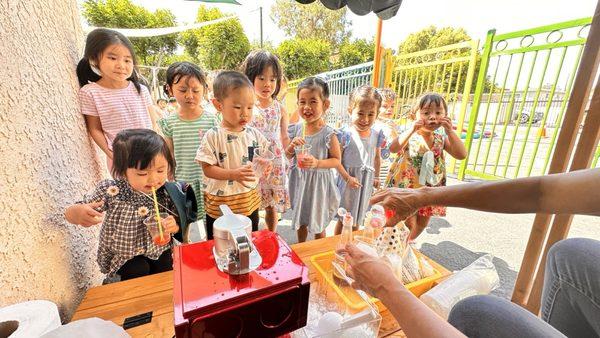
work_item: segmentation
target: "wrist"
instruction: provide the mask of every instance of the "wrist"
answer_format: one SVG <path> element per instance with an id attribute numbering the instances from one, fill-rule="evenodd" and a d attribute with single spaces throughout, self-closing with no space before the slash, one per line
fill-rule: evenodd
<path id="1" fill-rule="evenodd" d="M 433 199 L 432 194 L 436 191 L 429 187 L 425 186 L 415 190 L 416 191 L 415 200 L 416 207 L 419 208 L 425 207 L 433 204 L 432 201 Z"/>
<path id="2" fill-rule="evenodd" d="M 391 299 L 400 296 L 402 292 L 406 292 L 408 291 L 398 280 L 393 274 L 389 279 L 386 280 L 382 283 L 374 290 L 374 294 L 373 296 L 381 300 Z"/>

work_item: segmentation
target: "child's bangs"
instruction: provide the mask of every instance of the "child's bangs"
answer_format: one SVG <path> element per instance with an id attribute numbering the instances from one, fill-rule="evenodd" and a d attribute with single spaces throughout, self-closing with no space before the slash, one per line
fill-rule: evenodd
<path id="1" fill-rule="evenodd" d="M 433 106 L 434 104 L 434 107 L 440 107 L 444 109 L 444 111 L 447 111 L 447 105 L 444 99 L 441 95 L 437 94 L 427 94 L 423 96 L 422 96 L 420 100 L 419 101 L 418 109 L 428 108 Z"/>

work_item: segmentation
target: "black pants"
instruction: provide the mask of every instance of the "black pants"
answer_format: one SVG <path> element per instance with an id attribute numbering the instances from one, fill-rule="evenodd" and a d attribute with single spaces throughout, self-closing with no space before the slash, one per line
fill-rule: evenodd
<path id="1" fill-rule="evenodd" d="M 173 263 L 171 249 L 166 249 L 156 261 L 144 256 L 136 256 L 125 262 L 117 272 L 121 277 L 121 281 L 163 272 L 173 270 Z"/>
<path id="2" fill-rule="evenodd" d="M 213 225 L 216 219 L 213 218 L 206 214 L 206 225 L 207 239 L 209 240 L 213 239 Z M 258 229 L 259 217 L 259 211 L 257 208 L 252 214 L 248 216 L 251 219 L 252 223 L 252 231 L 257 231 Z"/>

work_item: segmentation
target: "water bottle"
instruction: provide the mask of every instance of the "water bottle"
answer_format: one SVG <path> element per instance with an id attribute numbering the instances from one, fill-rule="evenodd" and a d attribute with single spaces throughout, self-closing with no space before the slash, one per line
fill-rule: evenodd
<path id="1" fill-rule="evenodd" d="M 444 281 L 421 296 L 420 298 L 426 305 L 443 318 L 447 319 L 452 307 L 461 300 L 474 295 L 487 295 L 499 285 L 499 276 L 492 262 L 493 255 L 487 254 L 478 259 L 462 270 L 454 274 Z"/>
<path id="2" fill-rule="evenodd" d="M 341 232 L 340 239 L 337 246 L 337 250 L 345 248 L 346 244 L 352 243 L 352 236 L 354 221 L 352 215 L 343 208 L 338 208 L 338 216 L 341 218 L 343 227 Z M 346 264 L 345 260 L 344 255 L 340 254 L 336 251 L 334 259 L 336 263 L 345 268 L 346 268 Z M 334 268 L 333 273 L 334 277 L 337 277 L 339 283 L 345 283 L 343 276 L 339 276 Z"/>

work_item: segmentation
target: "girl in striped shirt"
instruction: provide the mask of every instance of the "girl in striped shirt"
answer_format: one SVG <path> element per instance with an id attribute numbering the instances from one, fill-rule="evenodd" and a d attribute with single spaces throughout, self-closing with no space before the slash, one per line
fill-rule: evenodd
<path id="1" fill-rule="evenodd" d="M 198 209 L 198 219 L 204 219 L 203 190 L 203 174 L 202 169 L 195 161 L 196 152 L 206 131 L 218 125 L 216 118 L 214 114 L 203 110 L 202 103 L 206 97 L 207 89 L 207 82 L 204 72 L 197 66 L 189 62 L 176 62 L 169 67 L 166 74 L 166 84 L 164 89 L 167 95 L 176 99 L 179 106 L 178 111 L 159 121 L 159 125 L 170 149 L 174 155 L 176 164 L 175 171 L 175 180 L 182 180 L 191 185 L 195 193 Z"/>
<path id="2" fill-rule="evenodd" d="M 80 103 L 81 112 L 84 116 L 88 132 L 100 149 L 106 154 L 108 168 L 111 172 L 113 155 L 112 144 L 118 132 L 125 129 L 137 128 L 154 129 L 157 116 L 148 89 L 140 83 L 136 67 L 136 60 L 132 44 L 125 36 L 118 32 L 103 28 L 92 30 L 87 36 L 84 56 L 77 66 L 77 75 L 81 88 L 78 94 Z"/>

